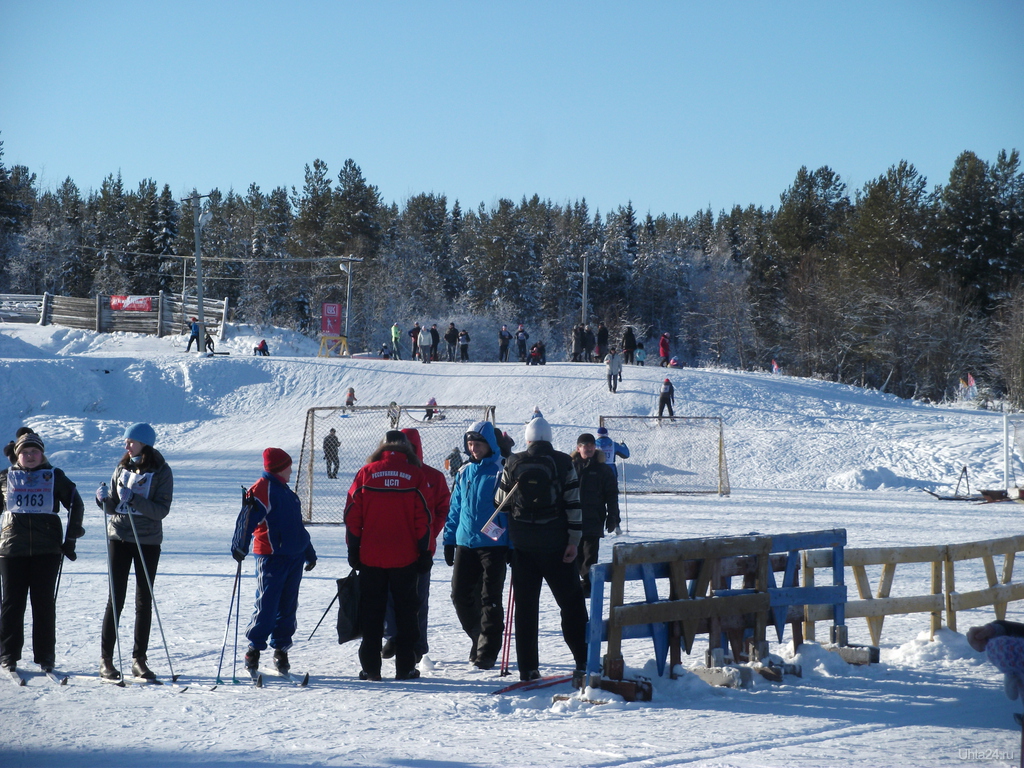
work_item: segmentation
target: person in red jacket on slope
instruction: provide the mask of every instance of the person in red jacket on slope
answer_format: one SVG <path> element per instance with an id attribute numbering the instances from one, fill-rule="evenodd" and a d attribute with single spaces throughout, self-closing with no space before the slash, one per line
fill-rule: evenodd
<path id="1" fill-rule="evenodd" d="M 415 647 L 419 636 L 417 584 L 418 575 L 431 569 L 432 555 L 429 546 L 431 515 L 428 481 L 413 447 L 399 430 L 390 430 L 381 445 L 358 472 L 349 491 L 344 517 L 350 566 L 360 574 L 360 616 L 363 638 L 358 652 L 361 665 L 360 680 L 381 680 L 381 646 L 388 595 L 394 600 L 396 634 L 394 640 L 396 664 L 395 679 L 406 680 L 420 677 L 415 665 Z"/>

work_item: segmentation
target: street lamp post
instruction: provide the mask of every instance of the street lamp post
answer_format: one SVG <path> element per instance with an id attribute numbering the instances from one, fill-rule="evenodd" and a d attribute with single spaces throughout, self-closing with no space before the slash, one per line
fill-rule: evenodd
<path id="1" fill-rule="evenodd" d="M 343 257 L 339 266 L 341 270 L 347 274 L 347 289 L 345 313 L 345 336 L 347 345 L 350 329 L 350 311 L 352 292 L 352 272 L 353 264 L 357 262 L 362 262 L 363 258 L 357 258 L 352 255 Z"/>
<path id="2" fill-rule="evenodd" d="M 194 225 L 196 276 L 197 308 L 199 329 L 198 352 L 201 356 L 206 353 L 205 340 L 206 332 L 205 325 L 202 264 L 201 255 L 201 233 L 203 228 L 213 216 L 209 211 L 200 214 L 199 200 L 203 197 L 209 197 L 209 195 L 199 195 L 195 189 L 193 195 L 189 198 L 192 202 Z M 183 285 L 182 301 L 184 306 L 185 297 Z"/>

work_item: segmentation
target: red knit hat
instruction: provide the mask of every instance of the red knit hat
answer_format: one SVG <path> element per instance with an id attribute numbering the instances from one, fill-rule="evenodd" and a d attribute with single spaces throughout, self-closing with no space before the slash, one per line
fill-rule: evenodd
<path id="1" fill-rule="evenodd" d="M 268 472 L 273 473 L 277 473 L 289 467 L 292 463 L 292 459 L 288 453 L 279 448 L 269 447 L 263 451 L 263 457 L 264 469 Z"/>

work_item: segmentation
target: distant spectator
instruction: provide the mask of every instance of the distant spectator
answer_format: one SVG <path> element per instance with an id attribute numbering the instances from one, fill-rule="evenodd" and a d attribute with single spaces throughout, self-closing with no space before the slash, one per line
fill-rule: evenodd
<path id="1" fill-rule="evenodd" d="M 391 333 L 392 343 L 391 345 L 393 358 L 396 360 L 400 360 L 400 347 L 402 335 L 401 330 L 397 322 L 395 322 L 391 328 Z"/>
<path id="2" fill-rule="evenodd" d="M 443 337 L 446 343 L 447 362 L 456 362 L 456 350 L 459 339 L 459 333 L 454 324 L 450 322 Z"/>
<path id="3" fill-rule="evenodd" d="M 512 333 L 508 330 L 506 325 L 502 325 L 498 333 L 499 347 L 499 362 L 508 362 L 509 346 L 510 342 L 513 337 Z"/>
<path id="4" fill-rule="evenodd" d="M 262 339 L 254 348 L 254 355 L 265 356 L 269 356 L 269 349 L 266 340 Z"/>
<path id="5" fill-rule="evenodd" d="M 431 360 L 431 337 L 429 329 L 423 327 L 417 337 L 416 342 L 419 352 L 421 362 L 428 364 Z"/>
<path id="6" fill-rule="evenodd" d="M 599 360 L 603 361 L 608 352 L 609 338 L 609 331 L 603 322 L 600 322 L 598 328 L 596 338 L 597 347 L 596 352 Z"/>
<path id="7" fill-rule="evenodd" d="M 584 346 L 584 362 L 593 362 L 595 350 L 596 340 L 595 335 L 588 324 L 584 328 L 583 336 Z"/>
<path id="8" fill-rule="evenodd" d="M 524 326 L 519 324 L 515 335 L 515 339 L 517 344 L 517 350 L 520 362 L 526 362 L 527 356 L 527 341 L 529 337 L 529 333 L 525 331 Z"/>
<path id="9" fill-rule="evenodd" d="M 622 355 L 624 364 L 634 364 L 634 357 L 637 346 L 636 338 L 633 330 L 631 326 L 627 326 L 623 334 L 622 341 Z"/>
<path id="10" fill-rule="evenodd" d="M 431 325 L 430 332 L 431 341 L 430 348 L 430 359 L 434 361 L 439 361 L 439 354 L 438 350 L 440 341 L 440 335 L 436 323 Z"/>
<path id="11" fill-rule="evenodd" d="M 460 349 L 460 362 L 469 362 L 469 355 L 468 348 L 469 350 L 470 337 L 467 330 L 464 329 L 458 332 L 458 342 Z"/>
<path id="12" fill-rule="evenodd" d="M 606 366 L 608 389 L 614 394 L 617 390 L 617 382 L 621 379 L 622 365 L 622 359 L 617 353 L 614 347 L 611 347 L 603 362 Z"/>
<path id="13" fill-rule="evenodd" d="M 642 342 L 639 342 L 637 346 L 635 353 L 635 357 L 637 365 L 644 366 L 646 357 L 646 351 Z"/>
<path id="14" fill-rule="evenodd" d="M 186 350 L 188 353 L 191 349 L 192 343 L 195 342 L 198 351 L 200 347 L 200 343 L 199 345 L 201 328 L 196 317 L 191 317 L 190 334 Z"/>
<path id="15" fill-rule="evenodd" d="M 408 331 L 408 335 L 411 340 L 411 359 L 416 360 L 419 353 L 418 341 L 420 332 L 421 330 L 420 325 L 417 320 L 414 324 L 413 328 Z"/>
<path id="16" fill-rule="evenodd" d="M 660 367 L 664 367 L 668 366 L 670 358 L 670 338 L 668 332 L 664 332 L 661 336 L 659 342 Z"/>

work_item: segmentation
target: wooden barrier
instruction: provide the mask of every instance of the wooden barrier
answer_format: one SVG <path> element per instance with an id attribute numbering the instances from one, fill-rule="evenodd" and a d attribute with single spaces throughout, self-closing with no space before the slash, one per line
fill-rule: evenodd
<path id="1" fill-rule="evenodd" d="M 321 337 L 318 357 L 345 357 L 349 356 L 349 352 L 347 344 L 347 337 L 343 336 L 337 336 L 325 335 Z"/>
<path id="2" fill-rule="evenodd" d="M 946 610 L 948 627 L 956 632 L 956 612 L 988 605 L 994 606 L 996 618 L 1004 617 L 1006 604 L 1011 601 L 1024 599 L 1024 583 L 1013 583 L 1012 578 L 1016 552 L 1024 551 L 1024 535 L 963 544 L 881 548 L 847 548 L 844 553 L 845 565 L 853 571 L 860 600 L 846 602 L 845 618 L 866 618 L 872 644 L 879 645 L 885 616 L 918 613 L 930 613 L 930 638 L 942 627 L 942 611 Z M 930 563 L 930 589 L 928 594 L 891 596 L 897 565 Z M 955 563 L 973 559 L 982 559 L 989 588 L 961 594 L 955 591 Z M 804 582 L 813 581 L 815 568 L 834 567 L 831 551 L 808 551 L 804 557 Z M 809 606 L 805 612 L 804 635 L 814 640 L 814 621 L 832 618 L 832 606 Z M 873 591 L 866 567 L 882 566 L 877 588 Z M 1002 577 L 997 577 L 994 557 L 1004 555 Z"/>
<path id="3" fill-rule="evenodd" d="M 653 640 L 658 673 L 664 675 L 666 657 L 670 651 L 672 671 L 681 662 L 680 647 L 690 654 L 696 634 L 708 634 L 708 666 L 721 663 L 726 641 L 731 645 L 733 659 L 761 659 L 767 655 L 766 627 L 771 620 L 781 641 L 785 623 L 793 623 L 795 644 L 802 642 L 800 627 L 806 604 L 829 603 L 841 625 L 846 594 L 841 565 L 831 586 L 798 585 L 799 565 L 805 548 L 829 546 L 841 564 L 846 532 L 842 529 L 806 533 L 655 542 L 614 546 L 611 563 L 591 567 L 591 618 L 588 628 L 588 674 L 592 682 L 600 678 L 602 641 L 608 640 L 603 669 L 606 678 L 621 679 L 624 667 L 620 646 L 624 638 L 649 637 Z M 645 602 L 625 604 L 625 584 L 631 580 L 643 583 Z M 603 620 L 604 582 L 610 582 L 608 620 Z M 657 579 L 669 579 L 668 600 L 659 597 Z M 732 588 L 732 579 L 742 578 L 742 587 Z M 776 582 L 775 573 L 783 573 L 781 585 Z"/>

